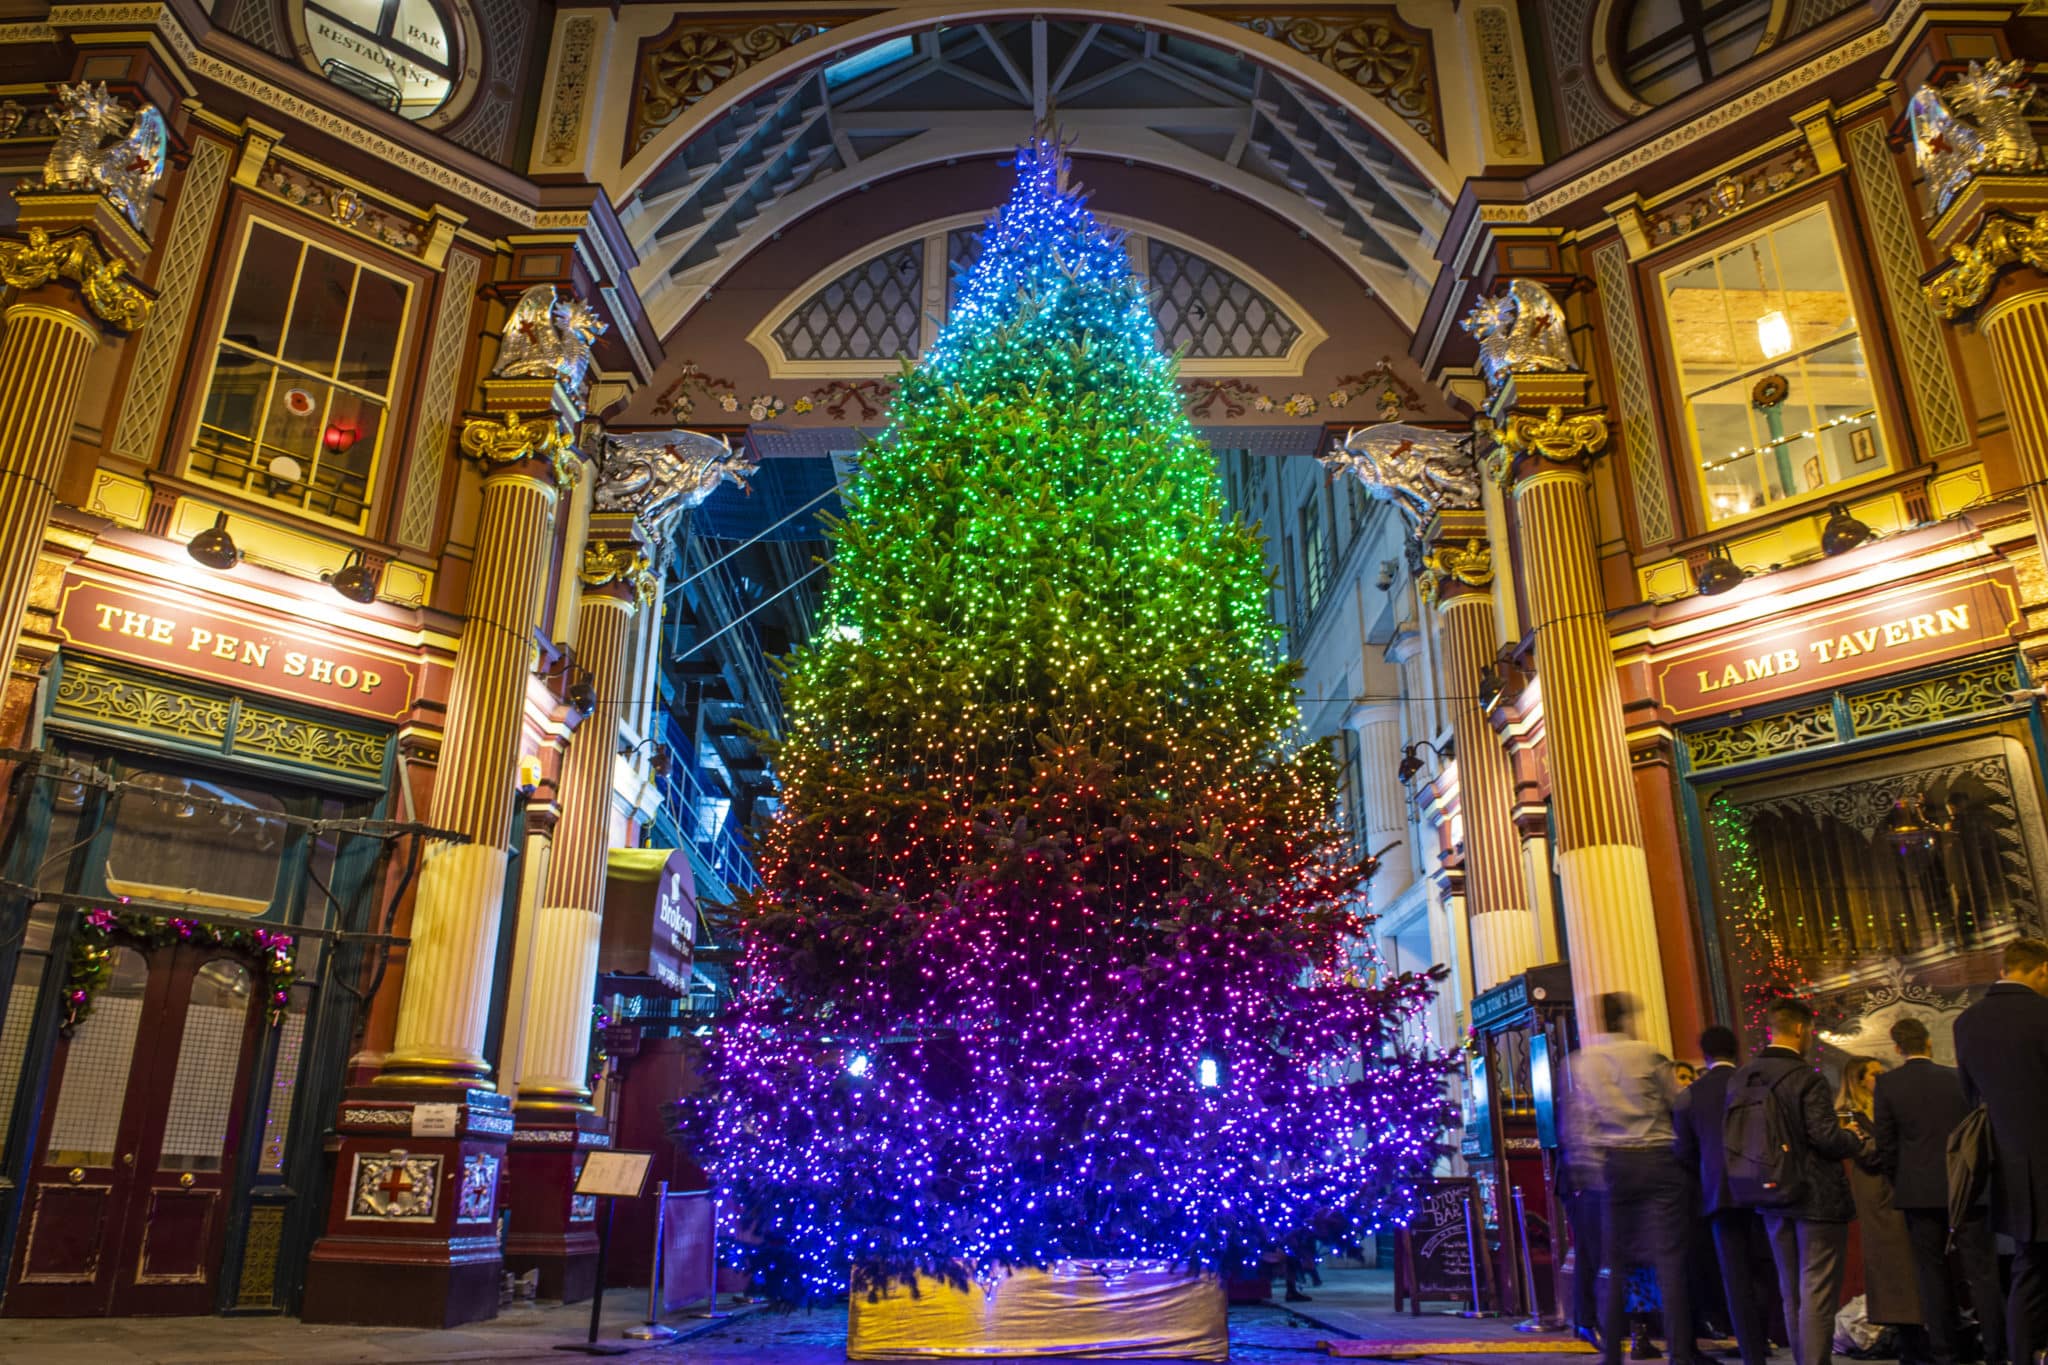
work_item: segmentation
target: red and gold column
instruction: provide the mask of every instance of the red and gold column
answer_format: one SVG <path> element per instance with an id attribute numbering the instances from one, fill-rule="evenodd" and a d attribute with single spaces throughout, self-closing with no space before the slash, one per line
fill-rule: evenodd
<path id="1" fill-rule="evenodd" d="M 489 1086 L 485 1049 L 528 687 L 542 587 L 549 572 L 556 501 L 575 473 L 575 457 L 555 413 L 528 419 L 521 413 L 546 410 L 548 384 L 492 380 L 485 383 L 487 415 L 466 424 L 460 447 L 484 469 L 469 601 L 449 694 L 447 730 L 436 773 L 430 823 L 467 839 L 432 842 L 424 855 L 414 899 L 393 1048 L 374 1083 L 347 1092 L 336 1126 L 342 1140 L 326 1227 L 310 1256 L 301 1314 L 303 1320 L 447 1327 L 496 1315 L 502 1265 L 496 1227 L 498 1188 L 514 1126 L 508 1100 Z"/>
<path id="2" fill-rule="evenodd" d="M 638 525 L 629 514 L 602 513 L 594 515 L 579 574 L 582 589 L 574 654 L 594 685 L 595 707 L 579 722 L 566 750 L 557 787 L 560 806 L 548 875 L 533 931 L 530 989 L 525 1003 L 510 1194 L 512 1223 L 506 1246 L 508 1267 L 540 1269 L 540 1298 L 577 1302 L 593 1293 L 597 1237 L 590 1216 L 578 1217 L 572 1189 L 582 1152 L 606 1131 L 604 1120 L 591 1110 L 587 1076 L 621 708 L 635 611 L 654 600 L 654 577 Z"/>
<path id="3" fill-rule="evenodd" d="M 5 313 L 0 339 L 0 683 L 10 677 L 37 561 L 55 498 L 55 488 L 93 351 L 107 338 L 123 336 L 145 323 L 152 300 L 124 274 L 147 255 L 147 241 L 100 194 L 82 192 L 23 195 L 24 237 L 0 239 L 0 281 L 20 292 Z"/>
<path id="4" fill-rule="evenodd" d="M 1497 617 L 1491 591 L 1495 571 L 1481 511 L 1447 511 L 1438 513 L 1423 530 L 1428 548 L 1421 584 L 1425 597 L 1433 596 L 1439 616 L 1439 694 L 1447 699 L 1454 744 L 1464 841 L 1464 896 L 1469 922 L 1474 995 L 1525 970 L 1536 962 L 1534 935 L 1513 820 L 1513 792 L 1509 760 L 1486 718 L 1479 691 L 1482 671 L 1494 663 L 1498 647 Z"/>
<path id="5" fill-rule="evenodd" d="M 2048 562 L 2048 176 L 1984 175 L 1966 185 L 1932 226 L 1933 241 L 1949 258 L 1926 282 L 1927 296 L 1938 314 L 1953 322 L 1975 321 L 1991 352 L 1994 371 L 2010 425 L 2012 444 L 2044 562 Z"/>
<path id="6" fill-rule="evenodd" d="M 1608 439 L 1603 418 L 1591 413 L 1566 414 L 1555 401 L 1538 411 L 1516 410 L 1505 425 L 1503 452 L 1514 500 L 1522 571 L 1533 629 L 1558 842 L 1557 861 L 1577 1009 L 1583 1031 L 1598 1030 L 1598 996 L 1625 991 L 1638 1001 L 1637 1035 L 1669 1051 L 1670 1026 L 1651 890 L 1599 575 L 1589 465 Z M 1588 379 L 1582 373 L 1512 376 L 1503 405 L 1510 409 L 1549 399 L 1583 400 Z"/>

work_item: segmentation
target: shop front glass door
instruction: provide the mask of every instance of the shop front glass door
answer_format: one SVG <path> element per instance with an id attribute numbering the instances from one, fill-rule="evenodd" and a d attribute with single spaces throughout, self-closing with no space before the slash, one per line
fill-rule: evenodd
<path id="1" fill-rule="evenodd" d="M 111 975 L 85 1018 L 57 1052 L 5 1308 L 11 1315 L 204 1314 L 213 1311 L 245 1094 L 261 1034 L 260 981 L 252 965 L 223 950 L 182 944 L 152 948 L 117 942 L 111 946 Z"/>

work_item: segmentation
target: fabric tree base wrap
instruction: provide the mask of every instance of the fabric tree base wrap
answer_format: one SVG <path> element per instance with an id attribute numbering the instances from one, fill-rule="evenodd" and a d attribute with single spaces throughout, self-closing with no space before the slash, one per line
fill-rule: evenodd
<path id="1" fill-rule="evenodd" d="M 1228 1357 L 1225 1292 L 1219 1276 L 1155 1264 L 1065 1261 L 1045 1269 L 1015 1268 L 967 1278 L 963 1286 L 921 1274 L 913 1283 L 895 1279 L 875 1297 L 857 1286 L 851 1296 L 847 1354 L 851 1360 L 914 1358 L 1076 1358 L 1224 1360 Z"/>

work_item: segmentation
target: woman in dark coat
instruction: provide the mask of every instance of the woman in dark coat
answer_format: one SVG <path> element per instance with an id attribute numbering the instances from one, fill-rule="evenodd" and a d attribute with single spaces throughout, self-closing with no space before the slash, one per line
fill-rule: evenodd
<path id="1" fill-rule="evenodd" d="M 1893 1206 L 1891 1182 L 1875 1165 L 1872 1112 L 1875 1080 L 1884 1067 L 1876 1058 L 1850 1057 L 1845 1064 L 1836 1108 L 1844 1124 L 1865 1137 L 1864 1153 L 1850 1163 L 1848 1173 L 1860 1228 L 1867 1319 L 1874 1324 L 1917 1330 L 1923 1322 L 1913 1258 L 1903 1215 Z"/>

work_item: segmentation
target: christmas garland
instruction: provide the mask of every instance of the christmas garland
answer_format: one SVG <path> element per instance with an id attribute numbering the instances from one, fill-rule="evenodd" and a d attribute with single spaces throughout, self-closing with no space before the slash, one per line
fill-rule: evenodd
<path id="1" fill-rule="evenodd" d="M 113 938 L 133 940 L 146 948 L 184 942 L 233 950 L 260 959 L 265 969 L 269 1024 L 274 1027 L 282 1021 L 296 969 L 296 946 L 294 937 L 262 928 L 217 925 L 198 920 L 96 909 L 85 914 L 71 948 L 65 985 L 63 1033 L 68 1037 L 92 1012 L 97 997 L 113 977 Z"/>

